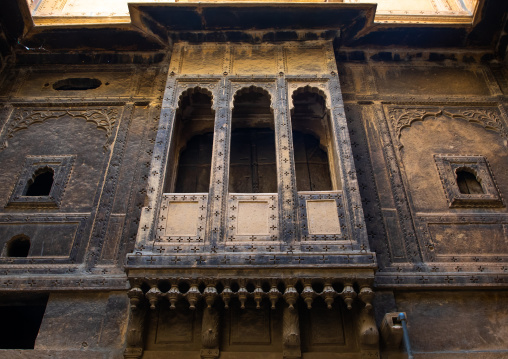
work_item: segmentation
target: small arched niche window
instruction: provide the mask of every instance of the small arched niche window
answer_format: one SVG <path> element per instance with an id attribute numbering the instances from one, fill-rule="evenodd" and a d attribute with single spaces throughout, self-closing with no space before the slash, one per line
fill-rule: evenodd
<path id="1" fill-rule="evenodd" d="M 306 86 L 295 91 L 292 97 L 294 107 L 291 112 L 294 154 L 297 189 L 299 191 L 329 191 L 335 189 L 333 178 L 333 168 L 331 165 L 334 159 L 330 155 L 333 151 L 331 131 L 329 120 L 330 116 L 328 111 L 323 93 L 316 88 Z"/>
<path id="2" fill-rule="evenodd" d="M 272 112 L 270 95 L 264 90 L 254 86 L 239 90 L 235 95 L 232 114 L 231 148 L 230 153 L 229 193 L 272 193 L 277 192 L 277 178 L 275 144 L 274 118 Z"/>
<path id="3" fill-rule="evenodd" d="M 457 184 L 459 188 L 460 193 L 465 194 L 484 194 L 484 191 L 482 187 L 480 182 L 477 177 L 475 171 L 467 167 L 463 167 L 456 170 L 456 178 Z"/>
<path id="4" fill-rule="evenodd" d="M 25 196 L 49 196 L 50 192 L 53 185 L 54 177 L 54 170 L 49 167 L 43 167 L 35 171 L 31 179 L 28 181 L 25 193 Z"/>
<path id="5" fill-rule="evenodd" d="M 171 143 L 170 153 L 168 157 L 170 161 L 168 166 L 165 187 L 165 192 L 174 193 L 185 193 L 208 192 L 210 183 L 215 113 L 212 107 L 212 95 L 208 90 L 197 87 L 184 91 L 180 97 L 178 110 L 176 111 L 175 126 Z"/>
<path id="6" fill-rule="evenodd" d="M 27 235 L 20 234 L 12 238 L 6 243 L 5 254 L 8 257 L 27 257 L 29 253 L 31 242 L 30 244 L 30 239 Z"/>

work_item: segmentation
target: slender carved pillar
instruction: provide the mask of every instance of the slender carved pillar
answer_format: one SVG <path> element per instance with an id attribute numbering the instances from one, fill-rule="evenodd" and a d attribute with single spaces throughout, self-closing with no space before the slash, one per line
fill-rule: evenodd
<path id="1" fill-rule="evenodd" d="M 217 246 L 224 236 L 224 229 L 223 224 L 226 211 L 224 210 L 227 202 L 229 160 L 230 142 L 230 115 L 231 111 L 228 107 L 229 97 L 229 84 L 225 76 L 220 82 L 220 87 L 215 101 L 216 105 L 216 111 L 212 159 L 212 171 L 211 185 L 209 197 L 208 228 L 207 238 L 210 238 L 210 246 Z"/>
<path id="2" fill-rule="evenodd" d="M 301 342 L 299 324 L 299 316 L 298 309 L 287 305 L 288 306 L 284 306 L 283 313 L 283 355 L 284 359 L 301 358 Z"/>
<path id="3" fill-rule="evenodd" d="M 201 351 L 201 358 L 206 359 L 213 359 L 219 357 L 219 313 L 215 308 L 211 307 L 205 307 L 203 312 L 202 325 L 202 329 L 201 336 L 203 349 Z"/>
<path id="4" fill-rule="evenodd" d="M 352 224 L 350 229 L 353 241 L 353 249 L 367 250 L 369 247 L 362 205 L 359 190 L 351 145 L 346 119 L 344 105 L 338 76 L 334 70 L 329 80 L 329 87 L 332 119 L 333 147 L 338 156 L 334 156 L 336 165 L 340 172 L 340 177 L 343 182 L 343 192 L 346 199 L 347 207 L 346 215 L 349 219 L 348 222 Z"/>
<path id="5" fill-rule="evenodd" d="M 293 150 L 292 129 L 290 117 L 288 114 L 288 105 L 286 81 L 283 73 L 281 72 L 277 80 L 277 98 L 275 101 L 275 122 L 277 150 L 278 154 L 277 159 L 277 171 L 279 187 L 279 220 L 282 228 L 279 232 L 281 237 L 280 239 L 283 246 L 291 246 L 294 242 L 299 240 L 297 221 L 297 204 L 298 204 L 294 161 L 293 156 Z"/>

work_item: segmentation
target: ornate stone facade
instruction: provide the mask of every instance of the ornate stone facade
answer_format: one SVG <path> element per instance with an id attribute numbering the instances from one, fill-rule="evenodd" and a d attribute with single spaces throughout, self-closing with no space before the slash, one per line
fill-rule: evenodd
<path id="1" fill-rule="evenodd" d="M 507 41 L 500 24 L 508 12 L 507 5 L 480 0 L 477 13 L 456 14 L 460 26 L 449 19 L 438 25 L 389 24 L 378 23 L 397 16 L 363 2 L 296 4 L 131 4 L 131 24 L 33 26 L 25 1 L 7 0 L 12 19 L 0 14 L 2 49 L 0 81 L 0 204 L 0 312 L 7 323 L 0 329 L 0 357 L 175 358 L 398 358 L 406 356 L 397 312 L 406 312 L 413 351 L 421 358 L 475 357 L 494 358 L 506 356 L 506 287 L 508 279 L 507 214 L 508 173 L 506 92 L 508 74 L 503 57 Z M 444 12 L 467 12 L 476 2 L 433 1 L 424 3 Z"/>

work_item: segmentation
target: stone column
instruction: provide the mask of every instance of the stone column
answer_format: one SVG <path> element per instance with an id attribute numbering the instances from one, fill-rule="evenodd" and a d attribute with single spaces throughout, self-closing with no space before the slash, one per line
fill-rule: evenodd
<path id="1" fill-rule="evenodd" d="M 293 151 L 292 126 L 288 111 L 287 86 L 284 73 L 280 72 L 276 85 L 276 89 L 277 97 L 274 104 L 275 130 L 277 154 L 277 170 L 279 194 L 279 223 L 281 227 L 279 231 L 281 245 L 287 249 L 293 246 L 299 239 L 299 232 L 297 222 L 298 218 L 297 211 L 298 201 L 297 194 L 295 170 Z"/>
<path id="2" fill-rule="evenodd" d="M 215 119 L 214 134 L 211 170 L 212 174 L 209 198 L 209 206 L 207 232 L 207 238 L 210 238 L 210 246 L 215 247 L 219 246 L 224 237 L 224 227 L 226 211 L 228 187 L 229 180 L 228 173 L 229 173 L 231 124 L 231 111 L 228 107 L 229 99 L 229 82 L 225 75 L 220 81 L 220 85 L 215 102 L 215 111 L 216 115 Z"/>

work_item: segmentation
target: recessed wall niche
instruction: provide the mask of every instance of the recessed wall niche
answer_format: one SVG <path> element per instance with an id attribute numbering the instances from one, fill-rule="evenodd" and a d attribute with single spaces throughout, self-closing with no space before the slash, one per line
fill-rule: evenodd
<path id="1" fill-rule="evenodd" d="M 76 156 L 68 155 L 66 156 L 27 156 L 25 163 L 16 183 L 13 191 L 7 204 L 7 207 L 23 207 L 27 208 L 36 207 L 59 208 L 64 191 L 66 185 L 68 181 L 73 164 Z"/>
<path id="2" fill-rule="evenodd" d="M 434 155 L 434 157 L 446 197 L 450 208 L 463 207 L 504 207 L 504 203 L 486 158 L 480 155 L 470 156 Z"/>

